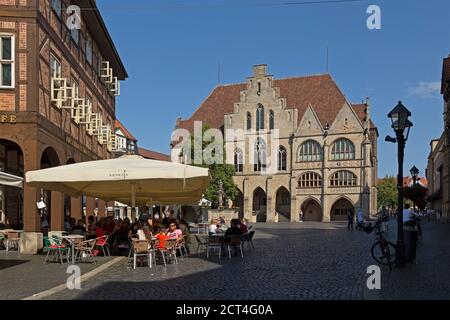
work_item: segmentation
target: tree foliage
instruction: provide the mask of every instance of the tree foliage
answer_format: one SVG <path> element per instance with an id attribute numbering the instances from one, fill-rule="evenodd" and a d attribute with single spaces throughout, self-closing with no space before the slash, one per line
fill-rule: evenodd
<path id="1" fill-rule="evenodd" d="M 223 155 L 222 162 L 216 163 L 208 164 L 208 152 L 204 152 L 214 144 L 214 139 L 211 141 L 204 141 L 205 133 L 211 128 L 207 125 L 203 125 L 202 130 L 202 136 L 200 137 L 191 136 L 191 152 L 190 156 L 192 164 L 197 166 L 206 167 L 209 169 L 211 178 L 210 182 L 205 194 L 205 197 L 212 202 L 212 207 L 217 208 L 219 205 L 219 201 L 220 181 L 222 182 L 224 194 L 223 200 L 225 205 L 229 199 L 233 201 L 238 193 L 238 189 L 233 180 L 233 176 L 235 173 L 235 169 L 234 165 L 226 164 L 225 161 L 226 157 L 225 146 L 222 142 L 220 145 L 220 151 Z M 200 144 L 200 138 L 201 140 L 202 164 L 195 163 L 195 158 L 199 159 L 201 155 L 194 153 L 201 150 L 195 150 L 194 145 L 196 142 Z M 214 156 L 217 154 L 213 150 L 210 155 Z"/>
<path id="2" fill-rule="evenodd" d="M 378 191 L 378 206 L 382 206 L 391 207 L 391 208 L 396 207 L 397 201 L 397 182 L 395 177 L 393 176 L 389 176 L 387 175 L 384 179 L 379 182 L 377 187 Z"/>
<path id="3" fill-rule="evenodd" d="M 414 202 L 419 209 L 423 210 L 425 207 L 427 203 L 426 199 L 428 191 L 425 187 L 419 184 L 414 185 L 410 186 L 404 188 L 404 197 L 412 202 Z"/>

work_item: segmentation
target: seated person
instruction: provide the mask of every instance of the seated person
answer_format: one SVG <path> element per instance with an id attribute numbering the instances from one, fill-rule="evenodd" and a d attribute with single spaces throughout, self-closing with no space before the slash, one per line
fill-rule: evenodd
<path id="1" fill-rule="evenodd" d="M 237 218 L 236 221 L 237 223 L 239 228 L 241 229 L 242 233 L 248 233 L 248 229 L 246 225 L 247 224 L 244 224 L 241 220 L 240 222 Z"/>
<path id="2" fill-rule="evenodd" d="M 178 240 L 182 239 L 182 230 L 178 228 L 176 224 L 172 222 L 171 224 L 170 222 L 169 228 L 167 231 L 168 240 L 169 239 L 174 239 Z"/>
<path id="3" fill-rule="evenodd" d="M 99 221 L 96 225 L 95 232 L 96 238 L 99 238 L 104 236 L 105 234 L 103 227 L 103 223 Z"/>
<path id="4" fill-rule="evenodd" d="M 168 238 L 167 234 L 166 233 L 166 229 L 162 228 L 160 228 L 158 232 L 155 236 L 155 237 L 157 240 L 156 246 L 158 249 L 162 249 L 165 247 L 165 243 Z"/>
<path id="5" fill-rule="evenodd" d="M 212 219 L 208 229 L 209 230 L 209 234 L 211 235 L 213 234 L 217 234 L 218 230 L 217 224 L 217 220 L 213 219 Z"/>
<path id="6" fill-rule="evenodd" d="M 83 220 L 79 219 L 76 224 L 73 228 L 72 230 L 72 234 L 79 235 L 85 235 L 86 231 Z"/>
<path id="7" fill-rule="evenodd" d="M 225 233 L 225 238 L 229 236 L 242 235 L 243 233 L 241 229 L 239 227 L 236 221 L 236 219 L 233 219 L 231 222 L 231 227 L 227 229 L 227 230 Z"/>

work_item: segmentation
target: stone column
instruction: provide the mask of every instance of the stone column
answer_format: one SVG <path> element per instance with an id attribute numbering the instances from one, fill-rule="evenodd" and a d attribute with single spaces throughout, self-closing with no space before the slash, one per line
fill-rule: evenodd
<path id="1" fill-rule="evenodd" d="M 51 224 L 51 231 L 63 231 L 64 229 L 64 194 L 60 192 L 51 191 L 51 210 L 50 214 Z"/>
<path id="2" fill-rule="evenodd" d="M 81 197 L 71 197 L 71 218 L 78 220 L 82 218 L 82 208 Z"/>
<path id="3" fill-rule="evenodd" d="M 291 216 L 291 222 L 299 222 L 299 216 L 300 208 L 296 206 L 298 206 L 296 193 L 297 189 L 297 180 L 295 176 L 291 176 L 290 183 L 290 189 L 291 209 L 290 208 Z"/>
<path id="4" fill-rule="evenodd" d="M 87 227 L 88 223 L 89 216 L 94 216 L 95 203 L 95 199 L 91 197 L 86 197 L 86 225 Z"/>
<path id="5" fill-rule="evenodd" d="M 99 198 L 98 203 L 98 215 L 101 219 L 101 217 L 106 217 L 106 202 L 104 200 L 100 200 Z"/>
<path id="6" fill-rule="evenodd" d="M 331 210 L 328 197 L 329 192 L 328 188 L 329 184 L 329 163 L 328 159 L 329 155 L 329 146 L 326 138 L 324 142 L 323 153 L 323 159 L 322 182 L 322 194 L 321 198 L 322 214 L 322 222 L 331 222 L 331 215 L 330 210 Z"/>
<path id="7" fill-rule="evenodd" d="M 243 188 L 244 208 L 244 217 L 250 221 L 253 222 L 257 222 L 255 221 L 257 220 L 253 221 L 252 206 L 249 187 L 249 182 L 248 178 L 244 178 L 243 184 Z"/>
<path id="8" fill-rule="evenodd" d="M 278 222 L 278 216 L 276 213 L 276 194 L 274 197 L 272 194 L 272 178 L 268 177 L 266 181 L 266 188 L 265 193 L 266 191 L 266 197 L 267 201 L 266 206 L 267 222 Z"/>

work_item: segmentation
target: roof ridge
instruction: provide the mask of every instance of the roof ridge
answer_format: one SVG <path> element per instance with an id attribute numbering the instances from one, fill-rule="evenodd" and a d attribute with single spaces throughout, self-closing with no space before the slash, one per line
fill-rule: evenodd
<path id="1" fill-rule="evenodd" d="M 275 78 L 273 79 L 274 81 L 287 80 L 299 79 L 315 77 L 326 76 L 330 76 L 330 77 L 334 82 L 334 80 L 330 73 L 317 73 L 319 74 L 314 74 L 299 76 L 294 76 L 279 78 Z M 233 86 L 240 85 L 244 85 L 247 83 L 245 82 L 233 82 L 235 83 L 217 84 L 215 88 L 222 87 Z M 251 78 L 253 77 L 248 77 Z"/>

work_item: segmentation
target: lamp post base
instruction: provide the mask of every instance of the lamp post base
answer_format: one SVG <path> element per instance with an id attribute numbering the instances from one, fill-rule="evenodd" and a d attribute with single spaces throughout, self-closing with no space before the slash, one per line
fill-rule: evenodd
<path id="1" fill-rule="evenodd" d="M 405 266 L 405 246 L 403 241 L 397 241 L 396 246 L 396 260 L 395 267 L 398 268 L 404 268 Z"/>

